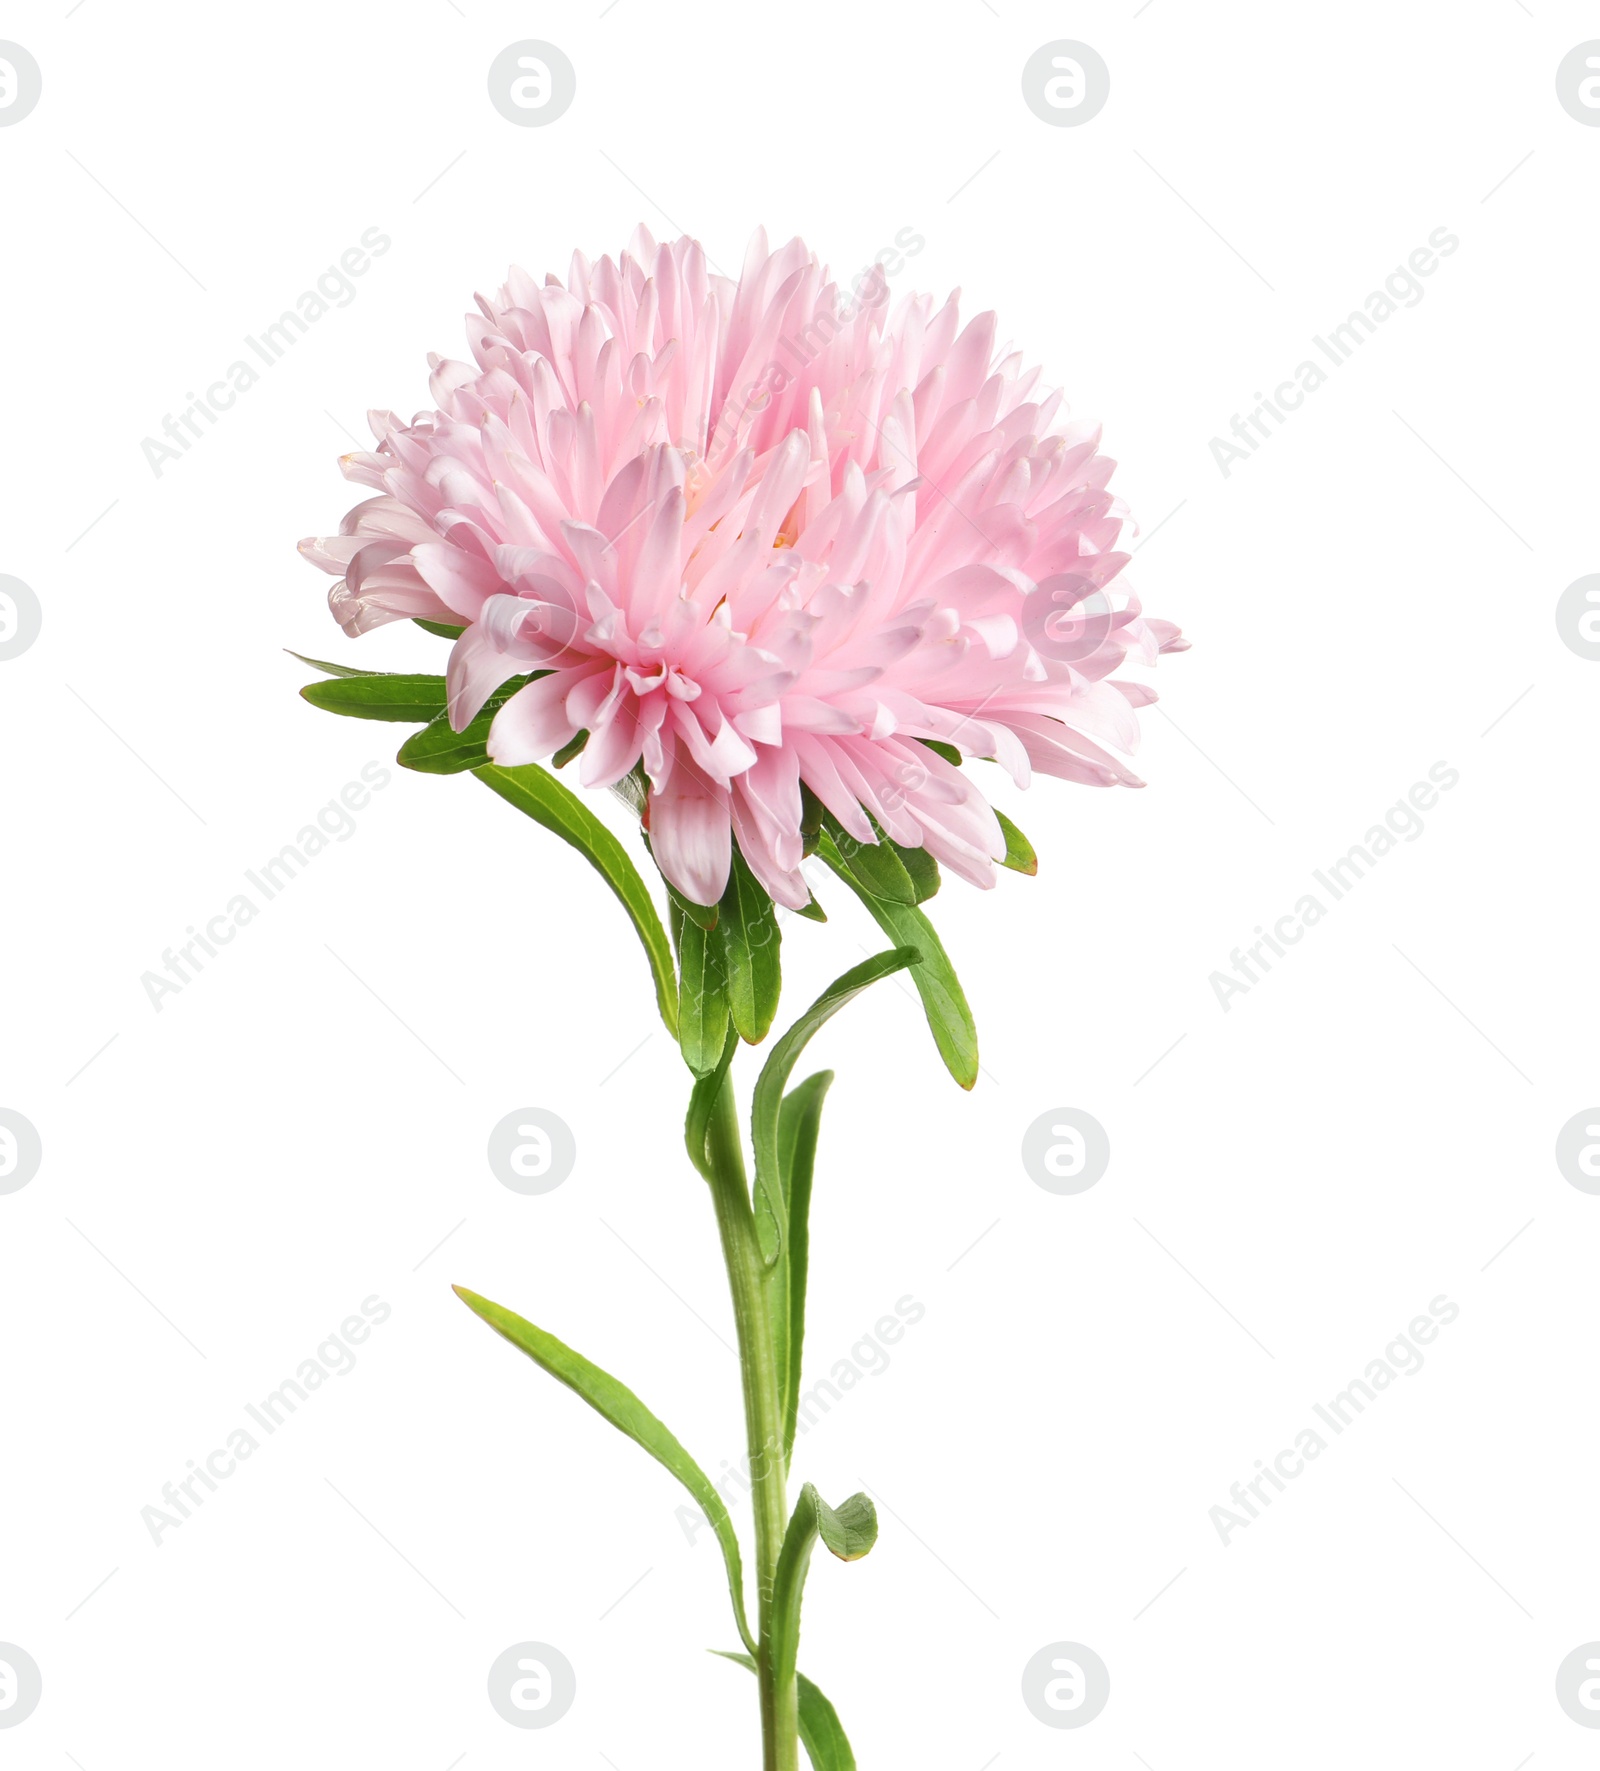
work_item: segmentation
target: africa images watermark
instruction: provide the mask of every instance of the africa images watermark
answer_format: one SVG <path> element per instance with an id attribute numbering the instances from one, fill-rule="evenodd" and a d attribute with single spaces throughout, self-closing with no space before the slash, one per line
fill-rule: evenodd
<path id="1" fill-rule="evenodd" d="M 1276 919 L 1270 932 L 1262 925 L 1256 925 L 1257 942 L 1249 947 L 1236 947 L 1230 955 L 1233 975 L 1214 970 L 1208 978 L 1223 1013 L 1229 1012 L 1233 996 L 1246 994 L 1272 966 L 1268 953 L 1281 958 L 1341 899 L 1402 841 L 1414 842 L 1427 828 L 1421 815 L 1438 804 L 1440 792 L 1452 789 L 1460 780 L 1459 771 L 1442 760 L 1429 767 L 1428 780 L 1417 782 L 1368 831 L 1365 837 L 1324 869 L 1314 869 L 1312 877 L 1328 896 L 1329 904 L 1314 892 L 1305 892 L 1290 911 Z"/>
<path id="2" fill-rule="evenodd" d="M 190 923 L 187 941 L 162 951 L 163 973 L 146 970 L 140 981 L 155 1013 L 162 1012 L 165 997 L 180 993 L 205 967 L 201 954 L 213 959 L 292 881 L 333 842 L 346 842 L 358 829 L 354 813 L 366 809 L 373 793 L 387 786 L 392 776 L 385 766 L 372 760 L 361 767 L 360 780 L 346 783 L 339 795 L 317 811 L 315 821 L 302 826 L 294 843 L 289 843 L 254 869 L 246 869 L 244 877 L 260 898 L 242 890 L 234 894 L 221 911 L 207 920 L 201 929 Z"/>
<path id="3" fill-rule="evenodd" d="M 357 1364 L 355 1349 L 392 1316 L 391 1306 L 375 1294 L 361 1301 L 358 1314 L 351 1314 L 298 1365 L 295 1372 L 259 1402 L 243 1405 L 248 1420 L 229 1432 L 224 1442 L 201 1460 L 187 1459 L 189 1473 L 163 1485 L 160 1505 L 146 1505 L 140 1516 L 157 1548 L 162 1546 L 163 1535 L 188 1521 L 210 1493 L 217 1493 L 220 1482 L 230 1477 L 331 1377 L 347 1377 Z"/>
<path id="4" fill-rule="evenodd" d="M 1235 463 L 1246 461 L 1273 432 L 1269 420 L 1280 426 L 1303 405 L 1307 395 L 1320 390 L 1330 378 L 1331 369 L 1343 366 L 1399 307 L 1416 307 L 1427 293 L 1420 279 L 1432 275 L 1459 247 L 1459 238 L 1443 226 L 1434 229 L 1426 243 L 1410 253 L 1405 264 L 1395 267 L 1383 284 L 1324 337 L 1316 334 L 1311 341 L 1329 367 L 1308 357 L 1268 395 L 1258 390 L 1253 397 L 1258 404 L 1244 416 L 1233 414 L 1231 429 L 1233 440 L 1213 435 L 1208 445 L 1223 477 L 1228 478 Z"/>
<path id="5" fill-rule="evenodd" d="M 243 342 L 262 368 L 243 358 L 236 359 L 201 395 L 189 390 L 184 397 L 187 403 L 177 415 L 164 414 L 161 437 L 145 436 L 140 447 L 154 476 L 160 478 L 166 463 L 178 461 L 205 432 L 204 426 L 214 426 L 222 413 L 232 408 L 240 395 L 255 387 L 265 369 L 273 366 L 333 307 L 347 307 L 359 292 L 353 279 L 364 275 L 374 260 L 388 252 L 392 243 L 388 235 L 371 226 L 318 277 L 314 287 L 303 292 L 292 309 L 286 309 L 257 336 L 247 334 Z"/>
<path id="6" fill-rule="evenodd" d="M 892 1361 L 887 1348 L 900 1342 L 908 1329 L 923 1321 L 927 1307 L 909 1293 L 896 1301 L 893 1314 L 879 1317 L 871 1330 L 853 1343 L 848 1356 L 834 1362 L 827 1376 L 799 1394 L 796 1412 L 796 1437 L 806 1434 L 865 1377 L 879 1377 L 887 1371 Z M 736 1465 L 724 1458 L 721 1478 L 712 1483 L 730 1508 L 751 1491 L 753 1460 L 748 1454 Z M 688 1504 L 677 1506 L 674 1513 L 691 1547 L 701 1532 L 710 1528 L 710 1522 L 699 1508 Z M 772 1445 L 767 1449 L 781 1457 L 781 1448 Z"/>
<path id="7" fill-rule="evenodd" d="M 1233 1506 L 1214 1505 L 1207 1514 L 1225 1548 L 1229 1546 L 1232 1535 L 1257 1520 L 1272 1503 L 1273 1493 L 1280 1493 L 1330 1446 L 1320 1429 L 1324 1425 L 1333 1437 L 1340 1436 L 1399 1377 L 1415 1377 L 1426 1363 L 1421 1348 L 1436 1340 L 1441 1328 L 1453 1324 L 1459 1317 L 1459 1306 L 1442 1293 L 1430 1301 L 1426 1315 L 1418 1315 L 1383 1349 L 1383 1355 L 1370 1361 L 1363 1372 L 1327 1402 L 1311 1405 L 1318 1424 L 1307 1425 L 1296 1435 L 1293 1445 L 1280 1450 L 1270 1463 L 1257 1458 L 1255 1476 L 1233 1484 L 1228 1494 Z"/>

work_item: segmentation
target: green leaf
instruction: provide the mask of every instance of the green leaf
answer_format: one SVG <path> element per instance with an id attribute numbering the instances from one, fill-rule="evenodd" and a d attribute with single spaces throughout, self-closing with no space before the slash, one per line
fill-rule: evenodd
<path id="1" fill-rule="evenodd" d="M 914 905 L 918 900 L 915 883 L 894 845 L 882 839 L 875 844 L 863 843 L 846 832 L 830 814 L 824 820 L 825 837 L 846 866 L 855 886 L 877 898 L 905 905 Z"/>
<path id="2" fill-rule="evenodd" d="M 370 677 L 386 674 L 320 660 L 285 649 L 289 655 L 330 677 L 343 678 Z"/>
<path id="3" fill-rule="evenodd" d="M 756 1044 L 766 1037 L 777 1010 L 781 985 L 780 931 L 774 902 L 754 876 L 735 845 L 732 855 L 728 884 L 717 914 L 727 987 L 729 1011 L 740 1036 L 748 1043 Z"/>
<path id="4" fill-rule="evenodd" d="M 584 750 L 590 737 L 589 731 L 585 729 L 578 732 L 552 755 L 552 766 L 557 769 L 563 768 Z"/>
<path id="5" fill-rule="evenodd" d="M 814 1074 L 783 1097 L 778 1130 L 778 1161 L 788 1235 L 784 1252 L 773 1272 L 770 1284 L 772 1329 L 783 1401 L 785 1469 L 789 1464 L 796 1435 L 802 1364 L 809 1253 L 809 1214 L 816 1150 L 825 1095 L 834 1077 L 830 1070 Z"/>
<path id="6" fill-rule="evenodd" d="M 601 873 L 631 918 L 643 944 L 654 976 L 659 1012 L 669 1031 L 678 1036 L 678 995 L 671 946 L 642 878 L 616 837 L 572 791 L 535 763 L 505 769 L 492 764 L 473 769 L 474 776 L 533 820 L 555 833 L 585 857 Z"/>
<path id="7" fill-rule="evenodd" d="M 1038 861 L 1036 853 L 1026 836 L 1002 813 L 997 812 L 996 816 L 1007 845 L 1006 854 L 1001 863 L 1004 867 L 1032 876 L 1038 873 Z"/>
<path id="8" fill-rule="evenodd" d="M 814 1547 L 819 1538 L 840 1561 L 855 1561 L 866 1555 L 877 1539 L 877 1516 L 872 1501 L 862 1492 L 850 1497 L 836 1510 L 828 1506 L 812 1483 L 805 1483 L 786 1531 L 775 1571 L 770 1631 L 773 1676 L 780 1689 L 795 1675 L 804 1587 Z"/>
<path id="9" fill-rule="evenodd" d="M 876 1543 L 878 1528 L 875 1506 L 865 1493 L 856 1493 L 834 1510 L 824 1502 L 814 1485 L 805 1483 L 785 1540 L 806 1534 L 819 1539 L 837 1559 L 848 1562 L 862 1559 Z"/>
<path id="10" fill-rule="evenodd" d="M 959 749 L 942 741 L 923 739 L 919 741 L 951 765 L 959 767 L 963 761 L 963 756 Z"/>
<path id="11" fill-rule="evenodd" d="M 938 1050 L 950 1073 L 964 1089 L 974 1087 L 978 1073 L 978 1042 L 970 1008 L 943 947 L 931 923 L 919 908 L 885 902 L 861 887 L 825 833 L 818 851 L 834 872 L 854 890 L 891 940 L 917 948 L 922 960 L 912 973 Z"/>
<path id="12" fill-rule="evenodd" d="M 775 1044 L 755 1086 L 751 1112 L 751 1137 L 756 1160 L 755 1211 L 758 1241 L 769 1266 L 780 1256 L 785 1243 L 785 1209 L 779 1157 L 779 1124 L 785 1087 L 793 1067 L 810 1038 L 826 1021 L 875 981 L 920 960 L 917 948 L 906 946 L 871 957 L 835 980 L 802 1014 Z"/>
<path id="13" fill-rule="evenodd" d="M 722 949 L 718 932 L 703 927 L 691 916 L 691 906 L 676 892 L 670 893 L 670 913 L 673 944 L 678 954 L 678 1039 L 685 1062 L 697 1078 L 713 1071 L 723 1052 L 729 1025 L 729 1007 Z"/>
<path id="14" fill-rule="evenodd" d="M 799 1731 L 814 1771 L 856 1771 L 856 1760 L 833 1705 L 805 1675 L 797 1673 Z"/>
<path id="15" fill-rule="evenodd" d="M 542 1368 L 581 1397 L 605 1419 L 649 1453 L 684 1485 L 709 1520 L 723 1549 L 735 1617 L 742 1640 L 754 1646 L 745 1615 L 742 1564 L 738 1539 L 719 1492 L 677 1439 L 631 1390 L 555 1337 L 508 1310 L 458 1285 L 451 1288 L 480 1318 Z"/>
<path id="16" fill-rule="evenodd" d="M 889 846 L 901 862 L 912 882 L 915 894 L 915 902 L 921 904 L 937 894 L 941 883 L 940 869 L 934 856 L 924 848 L 908 848 L 889 841 Z"/>
<path id="17" fill-rule="evenodd" d="M 441 713 L 419 732 L 412 734 L 402 745 L 395 759 L 403 766 L 418 772 L 444 775 L 463 772 L 487 765 L 490 761 L 486 747 L 490 727 L 496 714 L 515 693 L 529 681 L 548 672 L 537 672 L 512 679 L 486 703 L 477 716 L 459 734 L 451 728 L 447 713 Z"/>
<path id="18" fill-rule="evenodd" d="M 459 734 L 450 727 L 447 714 L 441 713 L 424 728 L 407 739 L 397 753 L 396 760 L 400 765 L 418 772 L 444 775 L 462 772 L 487 765 L 489 759 L 485 745 L 488 733 L 488 719 L 481 715 Z"/>
<path id="19" fill-rule="evenodd" d="M 412 618 L 416 625 L 433 635 L 453 640 L 458 639 L 466 627 L 431 621 L 421 618 Z"/>
<path id="20" fill-rule="evenodd" d="M 800 828 L 803 847 L 803 856 L 808 857 L 814 853 L 826 814 L 824 806 L 812 790 L 802 782 L 800 791 L 802 804 Z"/>
<path id="21" fill-rule="evenodd" d="M 709 1181 L 714 1178 L 708 1143 L 710 1121 L 715 1102 L 739 1042 L 737 1031 L 730 1025 L 721 1059 L 712 1071 L 697 1079 L 692 1090 L 685 1128 L 685 1141 L 691 1160 L 698 1171 Z"/>
<path id="22" fill-rule="evenodd" d="M 642 822 L 650 795 L 650 786 L 641 761 L 623 778 L 612 785 L 611 792 L 624 802 Z M 648 848 L 648 836 L 646 842 Z"/>
<path id="23" fill-rule="evenodd" d="M 669 884 L 667 888 L 670 900 L 678 910 L 703 931 L 709 932 L 717 928 L 719 920 L 719 907 L 715 905 L 700 905 L 685 897 Z"/>
<path id="24" fill-rule="evenodd" d="M 799 915 L 815 922 L 826 923 L 828 919 L 826 912 L 813 894 L 806 905 L 798 909 L 795 914 Z"/>
<path id="25" fill-rule="evenodd" d="M 431 722 L 446 706 L 445 678 L 436 675 L 404 674 L 365 674 L 358 676 L 343 676 L 304 685 L 299 694 L 314 706 L 338 714 L 365 719 L 424 723 Z"/>
<path id="26" fill-rule="evenodd" d="M 797 1674 L 799 1732 L 814 1771 L 857 1771 L 856 1761 L 833 1706 L 816 1685 L 803 1674 Z M 744 1666 L 754 1674 L 757 1670 L 756 1661 L 748 1654 L 712 1651 L 720 1657 Z"/>

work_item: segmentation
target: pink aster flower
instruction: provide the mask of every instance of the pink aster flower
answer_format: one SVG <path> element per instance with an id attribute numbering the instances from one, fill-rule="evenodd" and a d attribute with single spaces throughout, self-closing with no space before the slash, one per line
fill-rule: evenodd
<path id="1" fill-rule="evenodd" d="M 1145 664 L 1186 644 L 1172 624 L 1145 616 L 1120 576 L 1128 556 L 1115 548 L 1126 510 L 1106 488 L 1114 465 L 1019 356 L 998 349 L 992 313 L 960 323 L 957 298 L 906 297 L 890 315 L 881 280 L 849 299 L 799 239 L 773 251 L 758 232 L 737 282 L 713 273 L 694 239 L 658 245 L 642 227 L 619 260 L 574 258 L 567 284 L 517 271 L 467 325 L 473 363 L 431 358 L 434 411 L 406 424 L 391 412 L 371 415 L 377 449 L 344 457 L 346 476 L 378 492 L 349 513 L 338 536 L 301 544 L 313 562 L 340 577 L 329 603 L 348 634 L 410 616 L 463 627 L 448 667 L 449 721 L 462 730 L 509 679 L 535 673 L 494 715 L 486 748 L 505 767 L 543 760 L 587 733 L 577 770 L 584 787 L 612 787 L 642 764 L 652 854 L 668 881 L 695 903 L 716 903 L 726 886 L 732 841 L 775 900 L 798 909 L 810 899 L 802 877 L 802 785 L 859 841 L 919 846 L 972 883 L 989 887 L 1006 842 L 977 781 L 924 740 L 1002 765 L 1021 786 L 1033 770 L 1089 785 L 1141 785 L 1115 753 L 1132 753 L 1148 689 L 1112 676 L 1128 657 Z"/>

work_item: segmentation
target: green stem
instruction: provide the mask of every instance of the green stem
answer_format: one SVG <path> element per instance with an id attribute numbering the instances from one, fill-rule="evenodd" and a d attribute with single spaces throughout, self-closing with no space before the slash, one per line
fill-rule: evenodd
<path id="1" fill-rule="evenodd" d="M 725 1076 L 713 1106 L 706 1138 L 710 1182 L 734 1308 L 739 1346 L 755 1524 L 758 1592 L 758 1667 L 763 1737 L 763 1771 L 799 1771 L 798 1700 L 794 1676 L 780 1677 L 774 1649 L 774 1592 L 776 1568 L 787 1525 L 781 1388 L 771 1327 L 770 1274 L 758 1246 L 731 1077 Z"/>

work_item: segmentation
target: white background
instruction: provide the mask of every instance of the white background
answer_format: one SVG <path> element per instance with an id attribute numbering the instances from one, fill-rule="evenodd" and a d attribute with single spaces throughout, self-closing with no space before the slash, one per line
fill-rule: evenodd
<path id="1" fill-rule="evenodd" d="M 1494 1771 L 1593 1764 L 1596 1741 L 1557 1706 L 1556 1665 L 1600 1632 L 1594 1502 L 1597 1213 L 1554 1163 L 1557 1130 L 1595 1100 L 1594 817 L 1599 669 L 1561 644 L 1554 603 L 1594 559 L 1596 131 L 1556 103 L 1555 67 L 1600 16 L 1564 0 L 1281 6 L 946 4 L 809 8 L 296 3 L 253 9 L 13 3 L 0 24 L 44 69 L 43 102 L 0 140 L 4 204 L 4 558 L 44 606 L 41 640 L 1 669 L 9 830 L 1 1100 L 40 1128 L 43 1168 L 0 1206 L 4 1437 L 0 1633 L 39 1661 L 45 1701 L 3 1747 L 18 1768 L 80 1766 L 747 1767 L 755 1761 L 754 1681 L 702 1650 L 734 1645 L 716 1548 L 686 1543 L 670 1478 L 470 1318 L 451 1280 L 519 1308 L 631 1382 L 714 1474 L 742 1441 L 732 1333 L 708 1202 L 681 1149 L 686 1072 L 658 1029 L 634 937 L 583 863 L 474 784 L 398 771 L 330 849 L 159 1014 L 139 979 L 405 731 L 315 713 L 285 647 L 372 667 L 442 668 L 444 644 L 408 626 L 345 642 L 294 542 L 332 529 L 354 497 L 334 468 L 368 406 L 424 407 L 428 349 L 459 355 L 472 291 L 619 248 L 640 219 L 734 269 L 758 221 L 852 273 L 904 228 L 924 236 L 897 289 L 960 287 L 1106 427 L 1120 490 L 1152 536 L 1128 575 L 1196 644 L 1158 670 L 1137 794 L 1041 784 L 1003 799 L 1041 852 L 1040 874 L 979 895 L 950 878 L 932 909 L 979 1017 L 985 1074 L 969 1098 L 943 1077 L 910 990 L 881 984 L 816 1042 L 837 1072 L 818 1168 L 809 1377 L 821 1376 L 908 1293 L 927 1315 L 801 1444 L 798 1470 L 835 1499 L 870 1483 L 884 1530 L 865 1564 L 814 1569 L 800 1663 L 834 1697 L 865 1768 L 1445 1765 Z M 140 444 L 372 226 L 393 248 L 182 460 L 153 475 Z M 393 1317 L 192 1519 L 153 1545 L 141 1513 L 373 1293 Z M 1258 453 L 1223 476 L 1209 444 L 1441 226 L 1460 249 Z M 1226 1548 L 1208 1515 L 1442 1293 L 1460 1320 Z M 1258 986 L 1221 1009 L 1210 979 L 1441 760 L 1461 782 Z M 517 1733 L 486 1702 L 488 1663 L 526 1638 L 557 1644 L 577 1668 L 578 1702 L 557 1728 Z M 577 102 L 551 128 L 514 128 L 486 100 L 489 61 L 527 36 L 556 41 L 578 68 Z M 1021 1667 L 1057 1640 L 1090 1644 L 1110 1667 L 1111 1703 L 1080 1733 L 1044 1729 L 1021 1702 Z M 1111 67 L 1111 102 L 1085 127 L 1048 128 L 1021 101 L 1022 63 L 1056 37 L 1088 41 Z M 1094 1113 L 1112 1139 L 1107 1177 L 1076 1199 L 1041 1191 L 1020 1165 L 1022 1132 L 1061 1105 Z M 574 1128 L 578 1166 L 556 1193 L 516 1197 L 486 1167 L 488 1129 L 533 1104 Z M 880 942 L 838 888 L 827 927 L 788 925 L 789 1009 Z"/>

